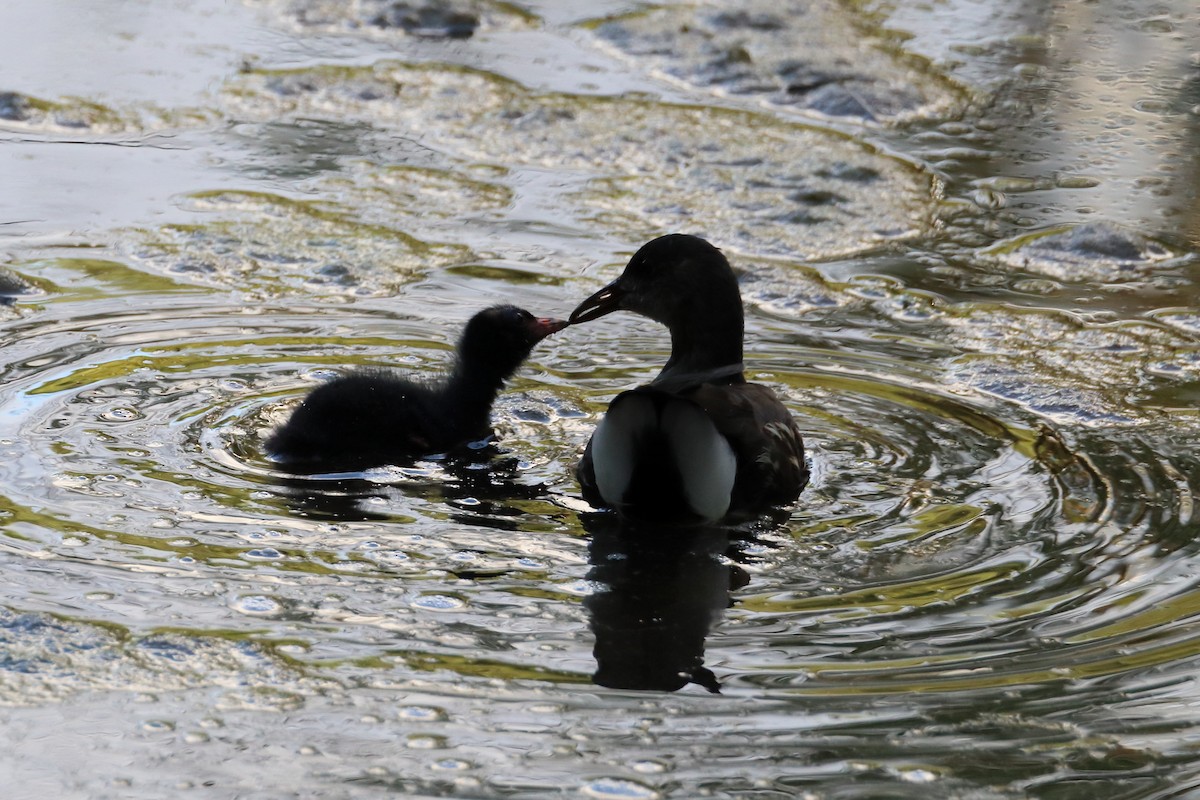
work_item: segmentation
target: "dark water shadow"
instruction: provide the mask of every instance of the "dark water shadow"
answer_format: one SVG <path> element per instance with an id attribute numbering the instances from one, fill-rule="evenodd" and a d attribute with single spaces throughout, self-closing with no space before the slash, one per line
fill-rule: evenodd
<path id="1" fill-rule="evenodd" d="M 527 500 L 546 496 L 549 489 L 542 483 L 524 483 L 518 458 L 490 443 L 482 447 L 463 448 L 436 458 L 418 459 L 393 466 L 409 472 L 398 473 L 395 480 L 385 473 L 351 472 L 281 475 L 276 478 L 284 500 L 294 511 L 311 519 L 334 522 L 386 521 L 395 518 L 395 505 L 389 502 L 379 510 L 370 507 L 371 502 L 380 499 L 387 501 L 400 494 L 435 500 L 454 506 L 470 505 L 473 513 L 451 516 L 464 522 L 483 525 L 491 517 L 519 516 L 522 511 L 509 505 L 513 500 Z"/>
<path id="2" fill-rule="evenodd" d="M 598 665 L 592 679 L 597 685 L 623 689 L 676 691 L 693 682 L 716 694 L 721 685 L 712 671 L 704 666 L 705 643 L 709 633 L 731 603 L 730 592 L 747 584 L 749 575 L 731 560 L 732 530 L 718 527 L 658 528 L 625 525 L 612 514 L 584 514 L 582 521 L 590 536 L 588 578 L 597 588 L 583 603 L 595 641 L 593 654 Z"/>

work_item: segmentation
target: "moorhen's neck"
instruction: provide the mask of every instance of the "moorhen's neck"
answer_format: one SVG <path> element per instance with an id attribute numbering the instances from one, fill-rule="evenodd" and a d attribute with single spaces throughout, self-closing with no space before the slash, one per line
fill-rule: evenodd
<path id="1" fill-rule="evenodd" d="M 744 322 L 740 296 L 735 294 L 730 301 L 705 303 L 704 308 L 686 310 L 667 322 L 670 332 L 672 344 L 671 355 L 656 381 L 675 380 L 694 375 L 703 380 L 722 382 L 739 382 L 742 376 Z"/>

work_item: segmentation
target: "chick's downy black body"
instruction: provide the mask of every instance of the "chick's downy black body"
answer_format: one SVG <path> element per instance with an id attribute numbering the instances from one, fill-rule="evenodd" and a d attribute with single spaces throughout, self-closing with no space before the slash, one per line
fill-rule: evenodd
<path id="1" fill-rule="evenodd" d="M 286 470 L 299 473 L 352 471 L 401 462 L 421 456 L 446 452 L 468 442 L 484 438 L 490 433 L 490 408 L 504 383 L 518 368 L 538 341 L 567 325 L 562 320 L 540 319 L 515 306 L 494 306 L 478 313 L 469 321 L 457 345 L 454 367 L 446 377 L 432 382 L 414 381 L 383 370 L 353 372 L 315 388 L 266 442 L 265 451 Z"/>

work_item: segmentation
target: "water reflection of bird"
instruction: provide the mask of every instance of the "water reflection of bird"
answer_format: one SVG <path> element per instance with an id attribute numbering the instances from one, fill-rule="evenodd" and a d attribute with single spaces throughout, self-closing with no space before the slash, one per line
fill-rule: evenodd
<path id="1" fill-rule="evenodd" d="M 675 234 L 654 239 L 635 253 L 620 277 L 581 303 L 571 315 L 571 324 L 586 322 L 620 309 L 633 311 L 667 325 L 672 339 L 671 355 L 661 373 L 650 384 L 617 395 L 591 438 L 577 471 L 585 499 L 595 506 L 613 508 L 624 517 L 667 523 L 714 521 L 733 514 L 754 513 L 793 501 L 808 481 L 802 438 L 789 412 L 769 387 L 747 382 L 743 370 L 743 310 L 736 276 L 721 251 L 695 236 Z"/>
<path id="2" fill-rule="evenodd" d="M 606 515 L 585 515 L 584 524 L 591 536 L 588 577 L 597 589 L 583 602 L 595 640 L 594 651 L 597 667 L 592 679 L 596 684 L 612 688 L 675 691 L 693 682 L 716 694 L 721 687 L 714 673 L 703 665 L 706 637 L 730 603 L 730 591 L 745 573 L 723 558 L 731 540 L 728 531 L 715 527 L 667 528 L 648 535 Z"/>
<path id="3" fill-rule="evenodd" d="M 568 324 L 562 320 L 540 319 L 515 306 L 495 306 L 479 312 L 468 322 L 457 345 L 454 368 L 442 381 L 421 384 L 384 371 L 361 371 L 337 378 L 314 389 L 266 442 L 265 451 L 284 468 L 295 473 L 337 472 L 359 470 L 442 452 L 489 435 L 491 407 L 505 380 L 515 372 L 537 342 Z"/>
<path id="4" fill-rule="evenodd" d="M 526 473 L 520 467 L 520 460 L 490 443 L 459 449 L 445 456 L 431 457 L 418 467 L 385 478 L 352 471 L 335 474 L 294 474 L 278 477 L 282 500 L 307 518 L 335 522 L 383 521 L 406 513 L 406 497 L 450 507 L 448 518 L 464 525 L 492 527 L 506 530 L 514 528 L 524 512 L 520 502 L 547 496 L 549 489 L 543 482 L 528 482 Z"/>

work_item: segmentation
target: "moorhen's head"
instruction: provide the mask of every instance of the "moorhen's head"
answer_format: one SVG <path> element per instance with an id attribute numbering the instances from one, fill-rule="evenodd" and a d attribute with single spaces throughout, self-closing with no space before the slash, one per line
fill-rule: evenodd
<path id="1" fill-rule="evenodd" d="M 458 352 L 460 362 L 473 371 L 506 377 L 512 374 L 528 356 L 534 346 L 547 336 L 567 326 L 567 321 L 549 318 L 537 318 L 524 309 L 509 305 L 497 305 L 478 312 L 469 320 L 459 341 Z"/>
<path id="2" fill-rule="evenodd" d="M 684 234 L 670 234 L 653 240 L 641 247 L 629 261 L 621 276 L 582 302 L 569 316 L 572 324 L 590 321 L 617 310 L 628 310 L 660 322 L 673 330 L 691 323 L 712 323 L 714 314 L 727 320 L 735 318 L 740 338 L 742 307 L 736 276 L 722 252 L 702 238 Z"/>
<path id="3" fill-rule="evenodd" d="M 618 310 L 632 311 L 666 325 L 671 334 L 672 353 L 659 378 L 731 369 L 740 377 L 744 324 L 741 297 L 736 276 L 722 252 L 702 238 L 683 234 L 671 234 L 652 240 L 637 251 L 618 278 L 582 302 L 570 315 L 570 324 L 586 322 Z"/>

